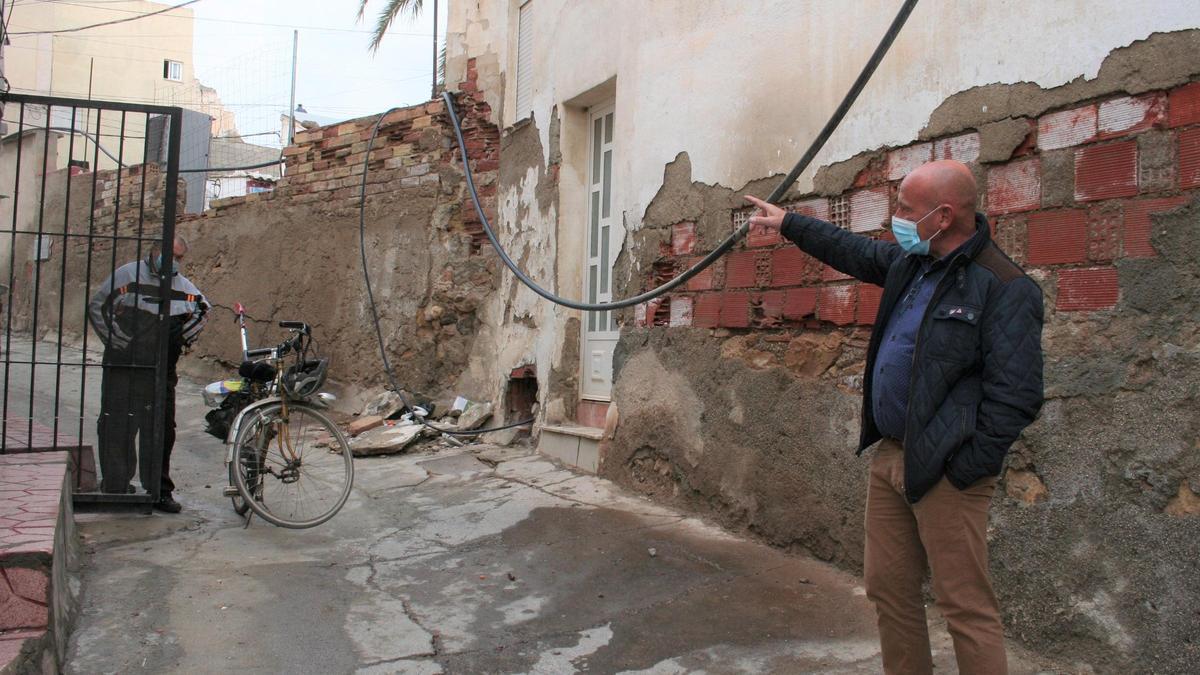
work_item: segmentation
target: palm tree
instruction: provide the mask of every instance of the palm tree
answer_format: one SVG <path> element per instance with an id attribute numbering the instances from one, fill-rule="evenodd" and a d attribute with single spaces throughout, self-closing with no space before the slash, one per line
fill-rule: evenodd
<path id="1" fill-rule="evenodd" d="M 386 0 L 386 4 L 377 16 L 375 29 L 368 48 L 373 52 L 377 52 L 385 34 L 396 17 L 403 13 L 407 13 L 414 17 L 418 16 L 423 8 L 424 0 Z M 440 67 L 437 34 L 438 0 L 433 0 L 433 76 L 432 97 L 436 99 Z M 368 0 L 360 0 L 360 5 L 357 16 L 358 22 L 363 20 Z"/>

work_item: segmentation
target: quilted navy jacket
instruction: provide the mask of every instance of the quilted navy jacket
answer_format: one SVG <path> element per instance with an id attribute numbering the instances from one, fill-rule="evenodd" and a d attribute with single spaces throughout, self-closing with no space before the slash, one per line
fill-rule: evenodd
<path id="1" fill-rule="evenodd" d="M 1043 402 L 1043 360 L 1041 346 L 1043 311 L 1041 288 L 993 243 L 985 216 L 976 213 L 977 236 L 951 260 L 932 297 L 917 334 L 904 436 L 906 497 L 914 504 L 944 476 L 961 490 L 983 477 L 998 475 L 1009 447 L 1035 418 Z M 841 272 L 884 288 L 867 356 L 859 453 L 881 438 L 871 411 L 872 374 L 884 327 L 906 288 L 920 269 L 919 258 L 905 253 L 897 244 L 856 235 L 827 222 L 794 213 L 786 214 L 781 232 L 804 251 Z"/>

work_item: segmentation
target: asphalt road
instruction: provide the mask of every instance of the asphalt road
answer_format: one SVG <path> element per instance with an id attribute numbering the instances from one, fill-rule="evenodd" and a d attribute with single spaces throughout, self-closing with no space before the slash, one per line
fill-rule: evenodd
<path id="1" fill-rule="evenodd" d="M 201 383 L 184 380 L 179 387 L 174 477 L 182 514 L 89 513 L 76 516 L 85 546 L 81 613 L 71 640 L 67 673 L 692 673 L 874 673 L 880 670 L 873 611 L 857 578 L 808 558 L 783 553 L 625 492 L 607 481 L 571 472 L 527 450 L 480 446 L 356 460 L 356 488 L 342 513 L 322 526 L 304 532 L 278 528 L 254 519 L 247 528 L 220 491 L 226 481 L 222 443 L 202 432 Z M 934 618 L 936 658 L 941 673 L 954 671 L 949 639 Z M 1045 666 L 1028 654 L 1012 652 L 1012 673 L 1040 672 Z M 53 403 L 40 376 L 34 383 L 36 404 Z M 28 379 L 13 377 L 10 394 L 27 397 Z M 82 417 L 94 419 L 99 397 L 90 393 Z M 68 399 L 79 396 L 78 374 L 64 384 Z M 91 371 L 87 388 L 98 386 L 98 371 Z M 64 404 L 67 417 L 81 414 Z"/>

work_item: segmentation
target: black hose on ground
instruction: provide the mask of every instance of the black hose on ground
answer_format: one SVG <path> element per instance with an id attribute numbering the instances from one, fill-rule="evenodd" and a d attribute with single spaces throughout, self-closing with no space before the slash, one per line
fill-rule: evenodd
<path id="1" fill-rule="evenodd" d="M 520 269 L 502 247 L 481 204 L 473 178 L 459 120 L 452 95 L 443 91 L 443 99 L 452 122 L 462 161 L 467 184 L 477 215 L 490 242 L 503 262 L 523 284 L 540 296 L 556 304 L 583 311 L 602 311 L 629 307 L 646 302 L 671 291 L 702 271 L 731 249 L 748 232 L 749 224 L 743 224 L 703 259 L 679 275 L 656 288 L 626 299 L 597 303 L 589 303 L 563 298 L 540 286 Z M 798 162 L 766 199 L 769 203 L 777 203 L 809 165 L 839 125 L 884 57 L 916 5 L 918 0 L 906 0 L 868 61 L 838 107 Z"/>
<path id="2" fill-rule="evenodd" d="M 452 95 L 444 91 L 443 98 L 455 132 L 468 189 L 485 234 L 501 259 L 520 281 L 540 296 L 559 305 L 584 311 L 602 311 L 628 307 L 643 303 L 669 292 L 704 270 L 733 247 L 748 231 L 750 225 L 744 224 L 695 265 L 659 287 L 630 298 L 604 303 L 585 303 L 563 298 L 543 288 L 521 270 L 502 247 L 482 206 L 474 181 L 459 120 Z M 766 199 L 769 203 L 778 203 L 835 131 L 888 51 L 919 0 L 906 0 L 857 78 L 826 124 L 798 162 Z M 415 412 L 398 384 L 388 359 L 370 279 L 365 246 L 365 204 L 369 159 L 373 144 L 383 120 L 390 113 L 401 108 L 392 108 L 380 115 L 374 126 L 364 155 L 359 207 L 360 253 L 370 308 L 384 367 L 392 387 L 410 412 Z M 469 431 L 443 429 L 414 414 L 414 418 L 429 428 L 452 435 L 473 435 L 527 425 L 535 420 L 531 419 L 493 428 Z"/>

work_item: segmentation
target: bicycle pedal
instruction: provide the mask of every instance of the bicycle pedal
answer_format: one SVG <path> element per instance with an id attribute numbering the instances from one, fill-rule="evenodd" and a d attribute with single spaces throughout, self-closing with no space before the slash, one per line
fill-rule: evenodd
<path id="1" fill-rule="evenodd" d="M 238 496 L 240 491 L 234 486 L 227 486 L 223 488 L 223 496 L 229 497 Z"/>

